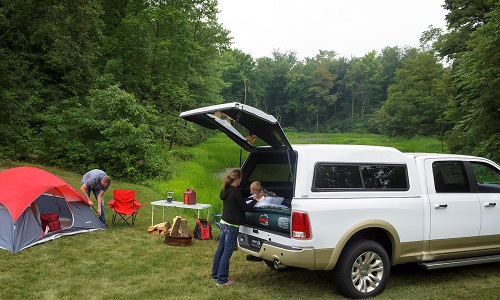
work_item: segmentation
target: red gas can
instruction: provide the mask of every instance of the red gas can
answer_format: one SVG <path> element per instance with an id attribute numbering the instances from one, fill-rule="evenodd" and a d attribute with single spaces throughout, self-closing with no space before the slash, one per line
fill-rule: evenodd
<path id="1" fill-rule="evenodd" d="M 196 194 L 194 190 L 192 189 L 187 188 L 185 192 L 184 193 L 184 204 L 188 205 L 191 204 L 196 204 Z"/>

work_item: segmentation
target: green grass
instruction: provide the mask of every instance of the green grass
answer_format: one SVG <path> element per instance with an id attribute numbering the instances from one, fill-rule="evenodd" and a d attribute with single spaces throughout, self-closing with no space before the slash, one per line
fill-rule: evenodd
<path id="1" fill-rule="evenodd" d="M 220 209 L 218 195 L 222 179 L 216 174 L 239 165 L 239 148 L 225 137 L 218 135 L 191 149 L 177 149 L 182 153 L 172 165 L 173 179 L 167 182 L 153 182 L 150 188 L 114 180 L 111 189 L 135 189 L 140 202 L 149 204 L 140 210 L 134 227 L 110 224 L 107 230 L 64 237 L 26 249 L 15 254 L 0 249 L 0 299 L 18 300 L 37 299 L 256 299 L 344 299 L 331 288 L 331 272 L 294 269 L 278 272 L 272 270 L 262 263 L 247 262 L 242 252 L 236 250 L 231 261 L 230 276 L 238 284 L 230 287 L 217 287 L 210 278 L 211 263 L 217 244 L 214 240 L 202 241 L 194 240 L 192 247 L 173 247 L 164 245 L 164 237 L 147 233 L 147 229 L 151 222 L 151 202 L 165 197 L 166 190 L 173 189 L 176 197 L 181 197 L 186 187 L 194 188 L 199 202 L 212 204 L 215 210 Z M 500 281 L 500 263 L 430 271 L 421 270 L 412 265 L 394 266 L 386 291 L 376 299 L 500 299 L 497 286 Z M 329 143 L 334 142 L 376 144 L 380 140 L 386 145 L 398 145 L 408 151 L 417 151 L 440 152 L 440 143 L 429 139 L 423 139 L 419 141 L 389 140 L 376 136 L 350 135 L 324 135 L 308 134 L 303 137 L 299 134 L 289 134 L 292 143 L 313 142 Z M 55 168 L 38 166 L 62 178 L 75 188 L 79 188 L 81 175 Z M 187 218 L 190 231 L 194 229 L 196 214 L 193 210 L 167 209 L 165 220 L 171 220 L 177 215 Z M 161 222 L 161 208 L 156 208 L 155 223 Z M 111 222 L 111 211 L 107 210 L 107 221 Z M 112 196 L 109 192 L 105 196 L 106 203 Z M 412 144 L 423 148 L 410 148 Z M 214 228 L 214 236 L 219 234 Z"/>
<path id="2" fill-rule="evenodd" d="M 447 151 L 446 147 L 437 139 L 426 137 L 416 137 L 411 139 L 397 138 L 391 138 L 374 134 L 339 133 L 332 134 L 330 133 L 299 133 L 294 132 L 286 134 L 291 143 L 304 144 L 349 144 L 368 145 L 387 146 L 396 148 L 404 152 L 413 152 L 442 153 Z"/>

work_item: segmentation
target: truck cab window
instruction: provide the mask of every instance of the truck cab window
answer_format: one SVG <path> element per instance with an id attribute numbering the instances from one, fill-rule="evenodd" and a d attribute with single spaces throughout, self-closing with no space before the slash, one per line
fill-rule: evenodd
<path id="1" fill-rule="evenodd" d="M 500 193 L 500 174 L 498 170 L 492 166 L 484 163 L 476 162 L 471 162 L 472 167 L 478 186 L 480 193 Z"/>
<path id="2" fill-rule="evenodd" d="M 467 176 L 464 164 L 462 161 L 437 161 L 433 163 L 433 172 L 435 189 L 437 193 L 465 193 L 470 192 L 470 185 Z"/>

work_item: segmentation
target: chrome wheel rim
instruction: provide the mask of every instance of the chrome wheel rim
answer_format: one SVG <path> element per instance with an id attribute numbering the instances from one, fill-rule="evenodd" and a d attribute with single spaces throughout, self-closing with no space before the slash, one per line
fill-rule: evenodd
<path id="1" fill-rule="evenodd" d="M 369 293 L 373 291 L 377 288 L 381 281 L 383 277 L 384 273 L 384 266 L 383 262 L 381 258 L 377 253 L 369 251 L 361 254 L 354 262 L 352 267 L 351 274 L 351 278 L 353 286 L 360 292 L 365 293 Z"/>

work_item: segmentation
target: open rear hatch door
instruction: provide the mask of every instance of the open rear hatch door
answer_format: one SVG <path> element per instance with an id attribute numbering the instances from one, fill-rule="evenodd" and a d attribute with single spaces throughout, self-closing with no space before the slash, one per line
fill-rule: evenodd
<path id="1" fill-rule="evenodd" d="M 186 120 L 210 129 L 219 129 L 235 142 L 242 148 L 249 152 L 262 151 L 284 151 L 292 149 L 289 142 L 277 120 L 272 116 L 250 106 L 234 102 L 200 108 L 180 113 L 180 117 Z"/>

